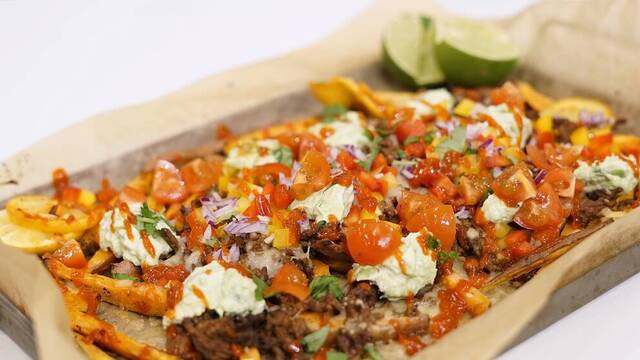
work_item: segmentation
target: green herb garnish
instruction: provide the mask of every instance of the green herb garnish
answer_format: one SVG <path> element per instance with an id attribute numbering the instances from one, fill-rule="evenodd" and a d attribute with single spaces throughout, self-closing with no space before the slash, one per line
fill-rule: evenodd
<path id="1" fill-rule="evenodd" d="M 448 152 L 451 151 L 462 153 L 465 151 L 466 145 L 466 127 L 461 126 L 455 128 L 451 134 L 441 143 L 437 145 L 435 150 L 441 157 Z"/>
<path id="2" fill-rule="evenodd" d="M 615 169 L 610 172 L 612 176 L 613 175 L 619 177 L 625 177 L 626 174 L 624 170 L 622 169 Z"/>
<path id="3" fill-rule="evenodd" d="M 323 220 L 321 220 L 316 223 L 316 227 L 318 231 L 322 230 L 327 224 L 327 222 Z"/>
<path id="4" fill-rule="evenodd" d="M 254 274 L 253 273 L 252 278 L 253 282 L 256 284 L 255 295 L 256 300 L 263 300 L 264 296 L 263 295 L 264 290 L 267 288 L 267 283 L 259 277 Z"/>
<path id="5" fill-rule="evenodd" d="M 420 136 L 410 136 L 406 138 L 403 144 L 406 145 L 414 144 L 419 142 L 421 138 Z"/>
<path id="6" fill-rule="evenodd" d="M 328 275 L 318 276 L 313 279 L 310 284 L 310 289 L 311 295 L 316 301 L 330 293 L 334 296 L 333 297 L 339 300 L 343 298 L 344 294 L 339 284 L 338 280 L 335 276 Z"/>
<path id="7" fill-rule="evenodd" d="M 438 253 L 438 260 L 442 263 L 449 261 L 451 261 L 457 259 L 458 255 L 458 253 L 457 252 L 452 250 L 453 251 L 442 251 Z"/>
<path id="8" fill-rule="evenodd" d="M 406 138 L 403 144 L 407 145 L 419 142 L 421 139 L 425 144 L 429 144 L 433 142 L 434 138 L 435 131 L 430 131 L 425 134 L 426 135 L 416 136 L 410 136 Z"/>
<path id="9" fill-rule="evenodd" d="M 348 360 L 348 356 L 345 353 L 333 350 L 331 350 L 327 352 L 326 360 Z"/>
<path id="10" fill-rule="evenodd" d="M 437 249 L 440 245 L 440 243 L 438 239 L 434 236 L 430 234 L 428 238 L 427 237 L 427 242 L 426 242 L 429 249 L 433 250 Z"/>
<path id="11" fill-rule="evenodd" d="M 380 146 L 381 138 L 379 138 L 379 137 L 374 139 L 372 145 L 371 143 L 370 148 L 371 150 L 366 159 L 358 162 L 361 167 L 366 171 L 370 171 L 371 169 L 372 164 L 374 160 L 380 152 Z"/>
<path id="12" fill-rule="evenodd" d="M 322 122 L 326 123 L 335 121 L 335 119 L 346 112 L 347 110 L 343 105 L 339 104 L 331 104 L 333 105 L 328 105 L 323 108 L 322 115 Z"/>
<path id="13" fill-rule="evenodd" d="M 140 213 L 137 217 L 137 222 L 136 226 L 139 231 L 144 230 L 148 236 L 153 237 L 159 236 L 158 224 L 163 223 L 170 229 L 175 232 L 174 228 L 169 224 L 167 220 L 159 214 L 155 212 L 149 208 L 146 202 L 142 205 Z"/>
<path id="14" fill-rule="evenodd" d="M 378 351 L 373 344 L 369 343 L 365 345 L 364 349 L 372 360 L 385 360 L 382 356 Z"/>
<path id="15" fill-rule="evenodd" d="M 139 282 L 141 280 L 137 278 L 126 274 L 116 273 L 111 273 L 111 277 L 114 279 L 121 280 L 127 280 Z"/>
<path id="16" fill-rule="evenodd" d="M 330 331 L 329 326 L 324 326 L 318 330 L 311 333 L 307 335 L 303 338 L 301 343 L 304 347 L 306 353 L 314 353 L 318 351 L 322 346 L 325 342 Z"/>
<path id="17" fill-rule="evenodd" d="M 273 153 L 274 157 L 276 158 L 278 162 L 290 167 L 293 165 L 293 154 L 290 148 L 286 146 L 282 146 L 274 150 Z"/>

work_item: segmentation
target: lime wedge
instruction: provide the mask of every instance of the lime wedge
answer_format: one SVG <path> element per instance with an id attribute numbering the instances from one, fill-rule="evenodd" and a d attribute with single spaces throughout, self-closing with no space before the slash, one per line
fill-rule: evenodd
<path id="1" fill-rule="evenodd" d="M 382 39 L 383 55 L 383 65 L 386 70 L 393 78 L 406 85 L 412 87 L 434 86 L 444 81 L 444 77 L 438 66 L 433 50 L 433 45 L 435 29 L 430 18 L 423 16 L 410 14 L 406 14 L 398 17 L 385 28 Z"/>
<path id="2" fill-rule="evenodd" d="M 517 62 L 518 52 L 508 35 L 498 27 L 492 24 L 465 19 L 444 19 L 438 21 L 436 25 L 435 46 L 435 54 L 438 62 L 448 82 L 465 86 L 479 86 L 496 85 L 505 80 Z"/>

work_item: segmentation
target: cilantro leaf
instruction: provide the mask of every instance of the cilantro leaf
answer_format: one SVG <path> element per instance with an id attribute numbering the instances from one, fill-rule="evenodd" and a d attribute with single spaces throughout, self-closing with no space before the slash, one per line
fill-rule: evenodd
<path id="1" fill-rule="evenodd" d="M 326 360 L 348 360 L 348 356 L 345 353 L 333 350 L 329 350 L 331 351 L 328 351 L 326 356 Z"/>
<path id="2" fill-rule="evenodd" d="M 305 352 L 310 353 L 314 353 L 318 351 L 322 346 L 325 342 L 329 333 L 329 326 L 324 326 L 318 330 L 307 335 L 303 338 L 301 342 L 305 349 Z"/>
<path id="3" fill-rule="evenodd" d="M 319 231 L 324 228 L 327 224 L 327 222 L 323 220 L 321 220 L 317 222 L 316 225 L 317 230 Z"/>
<path id="4" fill-rule="evenodd" d="M 374 160 L 380 152 L 380 147 L 381 137 L 380 139 L 379 137 L 374 139 L 372 144 L 370 146 L 371 150 L 366 159 L 358 162 L 361 167 L 366 171 L 370 171 Z"/>
<path id="5" fill-rule="evenodd" d="M 611 171 L 610 170 L 610 174 L 618 177 L 625 177 L 626 173 L 625 174 L 625 170 L 621 169 L 615 169 Z"/>
<path id="6" fill-rule="evenodd" d="M 452 250 L 453 251 L 442 251 L 438 253 L 438 260 L 443 263 L 451 260 L 455 260 L 458 256 L 458 254 L 457 252 Z"/>
<path id="7" fill-rule="evenodd" d="M 160 222 L 164 223 L 167 227 L 173 231 L 176 231 L 167 220 L 159 214 L 150 209 L 146 201 L 141 208 L 140 213 L 137 217 L 137 222 L 136 226 L 139 231 L 144 230 L 148 236 L 154 237 L 158 237 L 158 232 L 157 226 Z"/>
<path id="8" fill-rule="evenodd" d="M 365 345 L 364 349 L 372 360 L 385 360 L 382 356 L 378 351 L 373 344 L 369 343 Z"/>
<path id="9" fill-rule="evenodd" d="M 278 148 L 273 151 L 273 155 L 279 163 L 281 163 L 290 167 L 293 165 L 293 154 L 290 148 L 286 146 L 283 146 Z"/>
<path id="10" fill-rule="evenodd" d="M 432 235 L 429 235 L 428 239 L 427 237 L 427 245 L 429 249 L 433 250 L 437 249 L 440 245 L 440 243 L 438 239 Z"/>
<path id="11" fill-rule="evenodd" d="M 332 104 L 324 107 L 322 111 L 322 122 L 331 122 L 335 120 L 335 118 L 345 113 L 347 110 L 343 105 L 339 104 Z"/>
<path id="12" fill-rule="evenodd" d="M 252 278 L 253 282 L 256 284 L 255 295 L 256 300 L 258 300 L 258 301 L 263 299 L 263 293 L 267 286 L 266 282 L 259 277 L 254 274 L 253 273 Z"/>
<path id="13" fill-rule="evenodd" d="M 418 136 L 419 135 L 410 136 L 406 138 L 403 144 L 407 145 L 419 142 L 420 140 L 424 141 L 425 144 L 429 144 L 433 142 L 434 138 L 435 131 L 430 131 L 426 133 L 426 134 Z"/>
<path id="14" fill-rule="evenodd" d="M 409 145 L 414 143 L 418 143 L 420 141 L 421 137 L 419 136 L 410 136 L 405 139 L 403 144 L 405 145 Z"/>
<path id="15" fill-rule="evenodd" d="M 335 276 L 327 275 L 317 276 L 311 281 L 310 286 L 311 295 L 314 299 L 318 300 L 323 297 L 331 293 L 336 299 L 340 300 L 343 298 L 344 294 L 339 284 L 338 280 Z"/>
<path id="16" fill-rule="evenodd" d="M 454 128 L 453 132 L 441 143 L 436 146 L 436 151 L 441 157 L 445 154 L 450 151 L 458 152 L 461 153 L 465 151 L 466 145 L 466 127 L 459 127 Z"/>
<path id="17" fill-rule="evenodd" d="M 137 278 L 126 274 L 118 273 L 111 273 L 111 277 L 114 279 L 121 280 L 126 280 L 137 281 L 135 282 L 141 281 Z"/>

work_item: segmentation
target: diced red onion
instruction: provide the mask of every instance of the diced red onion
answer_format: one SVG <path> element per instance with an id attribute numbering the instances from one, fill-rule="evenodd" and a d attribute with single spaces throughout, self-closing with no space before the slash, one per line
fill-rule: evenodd
<path id="1" fill-rule="evenodd" d="M 485 122 L 477 122 L 479 123 L 475 123 L 467 125 L 466 139 L 470 141 L 475 139 L 479 136 L 488 128 L 488 124 Z"/>
<path id="2" fill-rule="evenodd" d="M 302 220 L 298 220 L 297 223 L 301 232 L 305 231 L 310 229 L 310 223 L 308 218 L 306 218 Z"/>
<path id="3" fill-rule="evenodd" d="M 300 163 L 296 161 L 295 160 L 292 166 L 291 173 L 290 177 L 285 176 L 282 172 L 278 174 L 279 178 L 279 183 L 291 188 L 293 180 L 300 169 Z"/>
<path id="4" fill-rule="evenodd" d="M 412 171 L 413 171 L 413 166 L 405 166 L 400 172 L 400 174 L 409 180 L 413 179 L 415 176 Z"/>
<path id="5" fill-rule="evenodd" d="M 203 236 L 203 242 L 211 238 L 212 232 L 212 226 L 209 224 L 208 224 L 204 232 L 202 238 Z"/>
<path id="6" fill-rule="evenodd" d="M 260 233 L 267 234 L 267 222 L 260 220 L 253 222 L 249 222 L 249 219 L 245 218 L 241 218 L 233 221 L 226 225 L 225 230 L 228 233 L 234 235 L 246 234 L 255 233 Z"/>
<path id="7" fill-rule="evenodd" d="M 447 133 L 450 133 L 454 131 L 455 125 L 454 121 L 445 121 L 439 120 L 434 123 L 437 128 L 443 129 L 447 131 Z"/>
<path id="8" fill-rule="evenodd" d="M 354 145 L 350 144 L 344 145 L 344 149 L 355 158 L 358 160 L 362 160 L 366 159 L 366 154 L 359 149 L 359 148 Z"/>
<path id="9" fill-rule="evenodd" d="M 583 125 L 587 127 L 599 127 L 609 122 L 609 118 L 605 117 L 604 113 L 599 111 L 597 112 L 590 112 L 585 110 L 581 110 L 578 116 Z"/>
<path id="10" fill-rule="evenodd" d="M 544 178 L 547 174 L 547 170 L 543 169 L 535 176 L 534 180 L 536 185 L 541 183 Z"/>
<path id="11" fill-rule="evenodd" d="M 493 142 L 493 140 L 494 139 L 490 138 L 486 140 L 479 145 L 479 148 L 484 149 L 488 148 Z"/>
<path id="12" fill-rule="evenodd" d="M 465 219 L 469 219 L 471 218 L 471 214 L 469 210 L 465 207 L 463 207 L 455 213 L 455 217 L 460 220 Z"/>
<path id="13" fill-rule="evenodd" d="M 495 167 L 491 169 L 492 173 L 492 175 L 494 178 L 499 176 L 503 171 L 503 169 L 499 167 Z"/>
<path id="14" fill-rule="evenodd" d="M 237 199 L 233 198 L 227 198 L 223 199 L 219 194 L 213 193 L 210 199 L 205 200 L 201 199 L 203 216 L 210 224 L 212 221 L 215 225 L 220 219 L 229 215 L 235 210 Z"/>

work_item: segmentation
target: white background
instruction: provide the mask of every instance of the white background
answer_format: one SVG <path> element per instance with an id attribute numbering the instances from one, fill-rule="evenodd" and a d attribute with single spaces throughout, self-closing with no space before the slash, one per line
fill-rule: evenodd
<path id="1" fill-rule="evenodd" d="M 146 100 L 167 93 L 208 75 L 241 65 L 280 55 L 309 44 L 327 35 L 366 7 L 370 2 L 334 0 L 315 1 L 159 1 L 141 0 L 122 2 L 100 1 L 66 1 L 44 2 L 0 0 L 0 148 L 0 160 L 56 131 L 98 112 Z M 625 358 L 640 358 L 640 348 L 636 343 L 636 322 L 640 317 L 640 274 L 623 283 L 504 355 L 502 359 Z M 445 8 L 460 14 L 479 17 L 508 16 L 536 0 L 446 0 Z M 26 355 L 0 330 L 0 359 L 27 359 Z"/>

